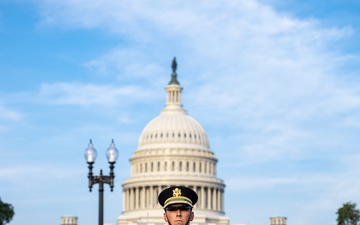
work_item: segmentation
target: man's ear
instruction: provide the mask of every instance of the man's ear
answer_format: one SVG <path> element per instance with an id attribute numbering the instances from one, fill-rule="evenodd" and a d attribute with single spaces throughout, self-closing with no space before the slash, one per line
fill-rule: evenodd
<path id="1" fill-rule="evenodd" d="M 165 212 L 163 215 L 164 217 L 164 221 L 167 222 L 168 222 L 168 219 Z"/>
<path id="2" fill-rule="evenodd" d="M 194 212 L 192 211 L 190 215 L 190 221 L 193 221 L 194 217 Z"/>

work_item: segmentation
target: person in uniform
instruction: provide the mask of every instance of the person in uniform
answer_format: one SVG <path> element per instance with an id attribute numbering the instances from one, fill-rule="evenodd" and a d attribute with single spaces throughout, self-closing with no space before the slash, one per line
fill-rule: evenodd
<path id="1" fill-rule="evenodd" d="M 159 204 L 163 207 L 164 211 L 164 220 L 170 225 L 189 225 L 194 218 L 194 213 L 192 210 L 198 199 L 196 192 L 189 188 L 182 186 L 174 186 L 168 188 L 164 190 L 159 194 L 158 199 Z"/>

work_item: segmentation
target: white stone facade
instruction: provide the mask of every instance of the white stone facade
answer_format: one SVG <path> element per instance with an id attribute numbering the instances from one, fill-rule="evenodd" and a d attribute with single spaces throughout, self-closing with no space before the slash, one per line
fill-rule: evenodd
<path id="1" fill-rule="evenodd" d="M 285 217 L 271 217 L 270 220 L 270 225 L 287 225 L 287 218 Z"/>
<path id="2" fill-rule="evenodd" d="M 62 216 L 61 219 L 61 225 L 77 225 L 78 221 L 78 217 L 76 216 Z"/>

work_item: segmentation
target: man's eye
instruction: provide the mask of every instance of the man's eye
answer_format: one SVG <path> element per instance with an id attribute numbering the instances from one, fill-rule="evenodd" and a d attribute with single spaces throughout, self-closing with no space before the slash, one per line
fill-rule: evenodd
<path id="1" fill-rule="evenodd" d="M 186 211 L 190 208 L 187 207 L 179 207 L 175 208 L 169 208 L 168 211 L 178 211 L 176 210 Z"/>

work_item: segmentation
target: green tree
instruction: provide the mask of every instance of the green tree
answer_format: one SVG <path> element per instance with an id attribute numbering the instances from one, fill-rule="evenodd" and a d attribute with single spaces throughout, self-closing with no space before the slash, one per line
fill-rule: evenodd
<path id="1" fill-rule="evenodd" d="M 0 197 L 0 225 L 5 225 L 5 224 L 10 222 L 12 219 L 14 215 L 14 210 L 12 205 L 4 202 L 3 203 Z"/>
<path id="2" fill-rule="evenodd" d="M 360 220 L 360 212 L 357 208 L 356 210 L 356 203 L 348 202 L 346 203 L 344 203 L 342 207 L 338 209 L 337 214 L 338 214 L 337 223 L 339 225 L 358 225 L 358 223 Z"/>

